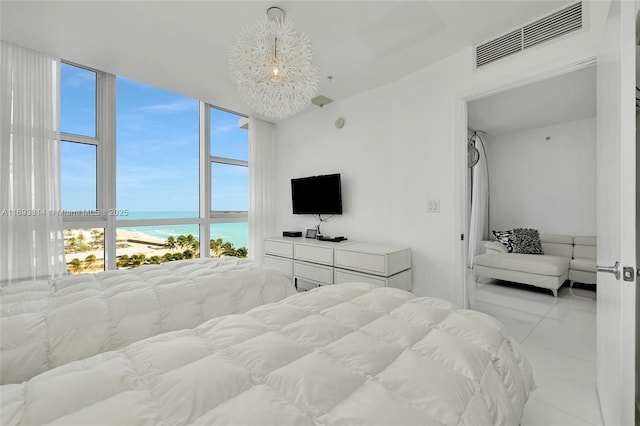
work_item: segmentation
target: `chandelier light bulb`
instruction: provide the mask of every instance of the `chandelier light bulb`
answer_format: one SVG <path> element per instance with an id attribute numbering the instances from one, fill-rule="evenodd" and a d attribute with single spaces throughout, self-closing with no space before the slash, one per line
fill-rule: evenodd
<path id="1" fill-rule="evenodd" d="M 272 83 L 277 83 L 281 82 L 285 78 L 283 74 L 280 69 L 281 62 L 278 58 L 274 57 L 271 61 L 270 68 L 269 78 Z"/>

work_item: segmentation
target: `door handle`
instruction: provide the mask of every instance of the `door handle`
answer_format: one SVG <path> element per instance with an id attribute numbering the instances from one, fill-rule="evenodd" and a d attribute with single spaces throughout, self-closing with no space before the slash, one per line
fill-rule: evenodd
<path id="1" fill-rule="evenodd" d="M 615 275 L 616 280 L 619 280 L 621 275 L 620 266 L 620 265 L 619 261 L 616 261 L 614 265 L 615 266 L 608 266 L 610 267 L 602 266 L 597 266 L 597 271 L 600 272 L 604 272 L 611 273 Z"/>

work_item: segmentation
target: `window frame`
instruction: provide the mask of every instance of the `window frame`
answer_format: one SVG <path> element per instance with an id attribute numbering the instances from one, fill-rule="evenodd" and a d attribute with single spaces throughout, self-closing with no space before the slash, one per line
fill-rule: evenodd
<path id="1" fill-rule="evenodd" d="M 103 247 L 104 265 L 105 270 L 109 269 L 108 232 L 108 204 L 106 200 L 107 185 L 106 178 L 109 165 L 105 158 L 107 156 L 104 139 L 104 130 L 106 120 L 101 113 L 104 109 L 104 94 L 108 88 L 108 81 L 109 75 L 101 71 L 68 61 L 60 61 L 65 64 L 92 72 L 96 74 L 95 101 L 95 137 L 60 131 L 59 140 L 63 142 L 95 146 L 96 150 L 96 210 L 85 211 L 81 210 L 65 210 L 60 206 L 63 213 L 63 229 L 78 230 L 89 228 L 97 228 L 104 229 Z M 115 248 L 115 238 L 112 244 Z M 61 79 L 60 69 L 58 73 Z M 58 92 L 61 99 L 62 94 Z M 65 252 L 65 262 L 67 257 Z"/>
<path id="2" fill-rule="evenodd" d="M 208 172 L 208 190 L 211 195 L 211 181 L 212 167 L 214 163 L 246 167 L 249 169 L 249 161 L 210 155 L 211 151 L 210 110 L 212 108 L 238 116 L 238 118 L 248 118 L 248 116 L 208 104 L 207 105 L 209 109 L 206 119 L 206 125 L 209 129 L 207 136 L 208 142 L 205 152 L 209 153 Z M 210 223 L 248 222 L 248 210 L 213 210 L 212 201 L 213 200 L 209 199 Z M 249 198 L 249 193 L 246 194 Z"/>
<path id="3" fill-rule="evenodd" d="M 199 226 L 198 241 L 210 241 L 210 225 L 217 223 L 248 222 L 248 210 L 236 211 L 213 210 L 211 204 L 211 169 L 213 163 L 218 163 L 250 167 L 250 161 L 212 156 L 210 149 L 210 109 L 214 108 L 234 114 L 241 118 L 247 115 L 221 108 L 199 100 L 199 218 L 134 219 L 118 219 L 112 212 L 116 212 L 116 98 L 116 75 L 108 73 L 68 61 L 60 61 L 66 64 L 91 71 L 96 73 L 96 137 L 91 137 L 64 132 L 60 132 L 60 141 L 92 145 L 96 147 L 96 214 L 76 215 L 71 214 L 63 217 L 63 229 L 104 228 L 104 257 L 105 271 L 117 269 L 117 260 L 116 235 L 118 228 L 147 226 L 191 224 Z M 210 257 L 209 250 L 200 250 L 200 258 Z"/>

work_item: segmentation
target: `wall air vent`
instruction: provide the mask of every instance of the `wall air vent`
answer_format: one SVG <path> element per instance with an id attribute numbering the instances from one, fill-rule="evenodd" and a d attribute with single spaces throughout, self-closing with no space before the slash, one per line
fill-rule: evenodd
<path id="1" fill-rule="evenodd" d="M 567 33 L 578 30 L 582 28 L 582 3 L 577 3 L 569 7 L 523 27 L 523 47 L 525 49 L 558 37 Z"/>
<path id="2" fill-rule="evenodd" d="M 577 2 L 565 8 L 494 39 L 476 46 L 475 51 L 476 56 L 475 67 L 478 68 L 511 55 L 583 28 L 583 9 L 582 2 Z"/>
<path id="3" fill-rule="evenodd" d="M 481 45 L 476 47 L 476 67 L 480 67 L 487 64 L 521 51 L 522 49 L 522 29 L 517 30 L 490 41 Z"/>

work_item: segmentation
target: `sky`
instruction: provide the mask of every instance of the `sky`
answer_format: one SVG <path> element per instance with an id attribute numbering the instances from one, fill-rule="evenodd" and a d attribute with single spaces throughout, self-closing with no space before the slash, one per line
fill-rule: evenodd
<path id="1" fill-rule="evenodd" d="M 116 186 L 117 208 L 137 212 L 184 211 L 187 218 L 197 216 L 199 193 L 199 150 L 199 101 L 121 77 L 116 78 Z M 95 137 L 96 73 L 67 64 L 61 64 L 61 101 L 60 128 L 62 132 Z M 62 207 L 66 210 L 96 209 L 96 146 L 62 141 L 61 153 Z M 212 209 L 217 210 L 248 210 L 248 168 L 214 163 L 212 167 Z M 211 155 L 248 161 L 248 132 L 238 127 L 240 116 L 213 108 L 211 112 Z"/>

